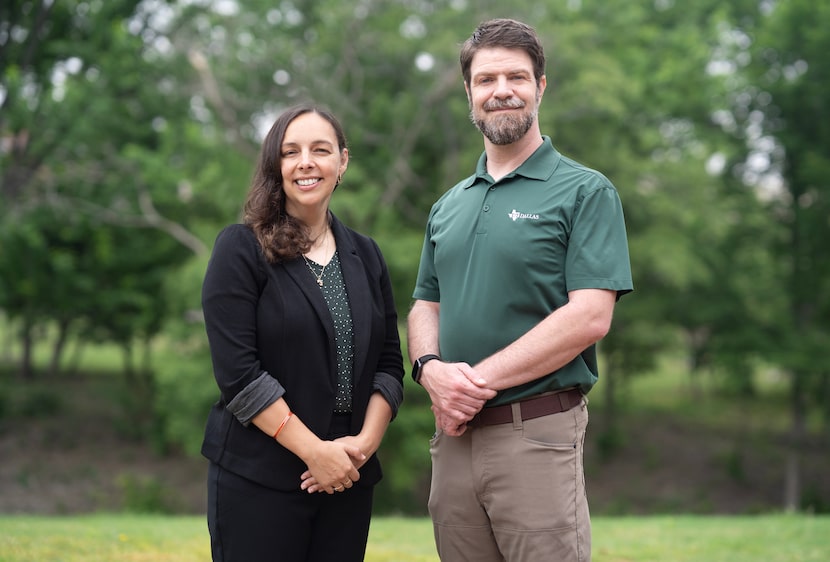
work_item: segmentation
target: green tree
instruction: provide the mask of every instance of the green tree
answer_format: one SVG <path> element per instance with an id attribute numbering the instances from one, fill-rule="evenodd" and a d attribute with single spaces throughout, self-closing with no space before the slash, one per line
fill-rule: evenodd
<path id="1" fill-rule="evenodd" d="M 547 91 L 539 118 L 560 151 L 605 173 L 620 190 L 626 212 L 636 292 L 618 305 L 612 332 L 600 345 L 606 365 L 599 389 L 606 393 L 608 453 L 621 444 L 614 434 L 616 393 L 629 377 L 651 370 L 660 354 L 686 352 L 692 383 L 704 372 L 717 373 L 726 387 L 750 397 L 759 360 L 793 372 L 794 427 L 803 429 L 809 400 L 830 402 L 830 372 L 818 366 L 827 342 L 828 264 L 820 249 L 826 235 L 827 107 L 821 92 L 826 91 L 827 8 L 805 2 L 604 0 L 495 2 L 364 0 L 354 3 L 326 0 L 224 2 L 28 0 L 0 4 L 0 307 L 22 332 L 25 348 L 44 326 L 57 327 L 54 365 L 67 338 L 108 339 L 129 348 L 160 333 L 178 360 L 156 367 L 149 384 L 154 390 L 159 447 L 182 443 L 195 454 L 206 408 L 215 392 L 199 310 L 199 287 L 212 240 L 221 226 L 237 220 L 263 134 L 281 108 L 309 99 L 330 107 L 344 122 L 351 150 L 350 170 L 331 203 L 341 219 L 378 240 L 389 263 L 401 318 L 408 310 L 428 208 L 448 188 L 471 171 L 482 149 L 481 137 L 471 124 L 458 65 L 458 47 L 482 19 L 507 15 L 533 23 L 543 38 L 549 58 Z M 428 469 L 422 446 L 431 432 L 431 415 L 423 391 L 413 385 L 381 451 L 390 476 L 383 483 L 387 507 L 423 508 Z M 768 190 L 770 177 L 779 180 L 779 189 Z"/>
<path id="2" fill-rule="evenodd" d="M 804 446 L 807 429 L 807 413 L 812 399 L 827 400 L 827 394 L 821 392 L 828 371 L 824 361 L 830 341 L 830 263 L 825 246 L 830 230 L 827 218 L 830 214 L 830 108 L 827 92 L 830 87 L 830 33 L 830 6 L 799 0 L 782 0 L 766 5 L 767 13 L 755 32 L 747 31 L 752 41 L 745 52 L 749 55 L 741 71 L 742 81 L 737 84 L 732 111 L 739 125 L 738 132 L 746 144 L 745 158 L 735 170 L 765 196 L 769 223 L 775 230 L 774 243 L 768 248 L 777 266 L 778 293 L 775 300 L 764 304 L 775 308 L 764 327 L 770 336 L 764 350 L 765 358 L 789 373 L 791 382 L 790 405 L 792 424 L 784 499 L 786 508 L 793 510 L 800 508 L 801 485 L 799 452 Z"/>
<path id="3" fill-rule="evenodd" d="M 4 142 L 0 151 L 0 187 L 6 250 L 0 252 L 0 268 L 7 276 L 0 304 L 10 318 L 20 320 L 24 353 L 21 369 L 25 377 L 30 371 L 31 332 L 39 324 L 55 323 L 59 329 L 52 367 L 56 367 L 70 328 L 83 325 L 74 335 L 105 334 L 130 349 L 130 340 L 158 333 L 165 313 L 163 296 L 158 291 L 165 273 L 182 260 L 182 251 L 205 252 L 207 247 L 187 229 L 189 207 L 198 207 L 175 178 L 178 158 L 163 149 L 187 114 L 188 103 L 171 90 L 170 76 L 177 59 L 165 56 L 164 42 L 139 1 L 99 2 L 5 2 L 0 10 L 0 133 Z M 170 240 L 178 241 L 178 249 L 170 247 Z M 171 169 L 165 175 L 155 172 L 160 169 Z"/>
<path id="4" fill-rule="evenodd" d="M 563 152 L 605 172 L 620 189 L 628 219 L 637 292 L 619 305 L 614 330 L 601 347 L 609 367 L 603 382 L 612 399 L 616 381 L 649 369 L 660 352 L 679 345 L 689 350 L 690 365 L 704 367 L 718 357 L 742 358 L 753 337 L 729 338 L 732 331 L 746 333 L 747 306 L 759 299 L 741 292 L 752 272 L 736 276 L 727 256 L 744 256 L 738 242 L 750 243 L 740 217 L 751 197 L 724 198 L 728 188 L 719 176 L 705 172 L 711 154 L 733 148 L 712 121 L 712 101 L 723 85 L 720 77 L 707 71 L 719 45 L 721 29 L 752 12 L 752 3 L 697 2 L 693 4 L 607 1 L 548 4 L 522 0 L 511 5 L 510 16 L 532 22 L 549 48 L 548 89 L 541 115 L 543 129 Z M 329 106 L 344 120 L 352 153 L 349 174 L 333 200 L 334 210 L 354 226 L 378 238 L 390 264 L 402 317 L 408 308 L 427 211 L 436 198 L 470 171 L 482 149 L 480 136 L 468 122 L 468 110 L 458 65 L 458 47 L 480 20 L 505 14 L 501 3 L 483 1 L 461 9 L 451 2 L 406 3 L 389 0 L 370 0 L 357 5 L 319 0 L 289 4 L 251 2 L 221 11 L 191 7 L 183 11 L 172 40 L 178 50 L 187 52 L 200 80 L 192 83 L 194 99 L 201 100 L 206 122 L 226 128 L 230 143 L 253 143 L 274 114 L 287 105 L 309 98 Z M 429 414 L 420 394 L 413 394 L 424 423 L 414 426 L 429 428 Z M 722 291 L 723 278 L 733 280 L 735 291 Z M 388 441 L 397 441 L 395 424 Z"/>

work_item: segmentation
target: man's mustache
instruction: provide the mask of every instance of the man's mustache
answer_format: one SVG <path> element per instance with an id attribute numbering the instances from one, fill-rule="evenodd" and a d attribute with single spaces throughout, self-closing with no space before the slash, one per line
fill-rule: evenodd
<path id="1" fill-rule="evenodd" d="M 526 104 L 522 100 L 515 98 L 504 100 L 493 100 L 486 102 L 483 106 L 483 110 L 489 111 L 503 109 L 516 109 L 525 107 Z"/>

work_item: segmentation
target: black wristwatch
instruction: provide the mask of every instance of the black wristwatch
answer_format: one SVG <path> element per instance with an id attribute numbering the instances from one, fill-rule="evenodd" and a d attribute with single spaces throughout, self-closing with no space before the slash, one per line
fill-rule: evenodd
<path id="1" fill-rule="evenodd" d="M 412 378 L 416 383 L 420 384 L 421 372 L 422 369 L 425 364 L 430 361 L 436 359 L 441 360 L 440 356 L 433 354 L 428 354 L 420 357 L 414 362 L 412 370 Z"/>

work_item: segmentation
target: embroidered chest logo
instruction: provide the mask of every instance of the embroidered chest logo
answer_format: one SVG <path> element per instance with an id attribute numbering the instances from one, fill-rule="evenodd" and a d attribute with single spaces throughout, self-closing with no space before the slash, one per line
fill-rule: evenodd
<path id="1" fill-rule="evenodd" d="M 513 209 L 508 215 L 514 222 L 519 219 L 526 220 L 539 220 L 541 215 L 535 214 L 518 212 L 517 210 Z"/>

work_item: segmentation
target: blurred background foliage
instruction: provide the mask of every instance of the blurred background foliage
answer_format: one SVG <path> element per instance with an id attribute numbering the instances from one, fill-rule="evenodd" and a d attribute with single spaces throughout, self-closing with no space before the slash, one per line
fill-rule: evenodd
<path id="1" fill-rule="evenodd" d="M 0 307 L 3 323 L 2 362 L 11 365 L 6 383 L 25 386 L 40 376 L 76 376 L 78 349 L 106 341 L 123 350 L 123 373 L 132 392 L 124 404 L 142 420 L 134 427 L 161 450 L 182 449 L 197 455 L 204 417 L 216 394 L 199 311 L 200 282 L 216 232 L 238 218 L 264 132 L 283 107 L 309 99 L 331 108 L 347 128 L 351 165 L 331 204 L 341 220 L 378 240 L 390 266 L 401 320 L 409 309 L 426 217 L 432 202 L 472 169 L 483 145 L 471 123 L 457 60 L 459 46 L 482 19 L 511 16 L 534 25 L 546 45 L 548 88 L 540 113 L 542 129 L 562 152 L 605 173 L 619 189 L 626 212 L 636 292 L 618 305 L 613 332 L 602 342 L 603 448 L 609 456 L 622 445 L 614 412 L 627 380 L 654 370 L 662 356 L 683 356 L 690 378 L 713 375 L 722 391 L 751 400 L 762 373 L 780 373 L 788 391 L 779 406 L 788 416 L 783 504 L 791 510 L 801 507 L 800 456 L 816 418 L 825 438 L 830 410 L 830 264 L 826 247 L 830 222 L 830 3 L 805 0 L 554 0 L 474 1 L 466 0 L 246 0 L 6 0 L 0 7 Z M 432 426 L 426 395 L 408 382 L 406 403 L 383 445 L 387 476 L 381 507 L 421 508 L 430 465 L 422 450 Z M 49 345 L 49 361 L 36 365 L 34 346 Z"/>

